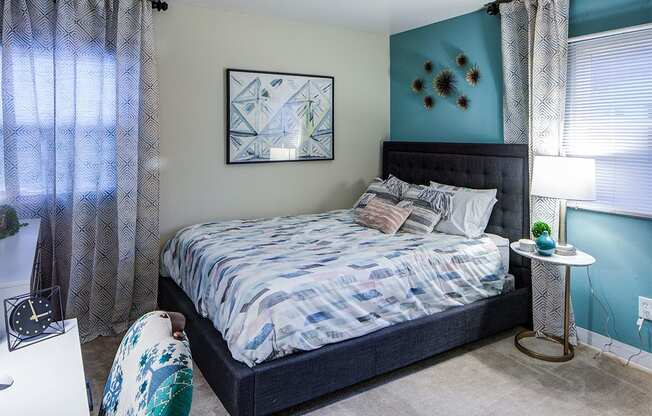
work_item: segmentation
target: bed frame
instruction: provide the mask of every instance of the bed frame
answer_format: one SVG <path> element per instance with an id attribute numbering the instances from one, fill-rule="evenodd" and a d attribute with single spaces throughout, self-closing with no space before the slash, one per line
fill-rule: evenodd
<path id="1" fill-rule="evenodd" d="M 198 315 L 191 301 L 170 278 L 160 278 L 159 305 L 162 309 L 181 312 L 187 317 L 187 331 L 194 360 L 226 409 L 234 416 L 264 415 L 276 412 L 385 373 L 513 327 L 530 323 L 531 314 L 530 265 L 528 260 L 513 254 L 510 258 L 510 271 L 515 277 L 516 289 L 512 292 L 418 319 L 394 325 L 364 336 L 324 346 L 316 350 L 294 354 L 264 363 L 251 368 L 233 359 L 224 340 L 210 321 Z M 426 184 L 431 180 L 442 183 L 473 188 L 497 188 L 497 201 L 486 231 L 514 240 L 529 235 L 528 153 L 526 145 L 490 144 L 455 144 L 389 141 L 383 143 L 383 178 L 392 174 L 408 182 Z"/>

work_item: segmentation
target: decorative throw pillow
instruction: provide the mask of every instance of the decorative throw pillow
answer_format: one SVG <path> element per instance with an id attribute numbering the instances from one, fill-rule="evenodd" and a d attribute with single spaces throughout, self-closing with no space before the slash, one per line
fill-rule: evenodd
<path id="1" fill-rule="evenodd" d="M 451 202 L 451 194 L 423 185 L 411 185 L 401 199 L 412 203 L 413 210 L 401 228 L 401 231 L 416 234 L 424 234 L 431 233 L 441 218 L 443 213 L 449 213 Z"/>
<path id="2" fill-rule="evenodd" d="M 398 204 L 402 196 L 403 192 L 409 188 L 410 184 L 407 183 L 391 175 L 385 181 L 377 177 L 373 180 L 365 192 L 354 205 L 353 208 L 364 208 L 370 200 L 376 197 L 394 204 Z"/>
<path id="3" fill-rule="evenodd" d="M 401 198 L 406 191 L 410 188 L 411 184 L 400 179 L 390 174 L 388 178 L 384 181 L 384 185 L 400 198 Z"/>
<path id="4" fill-rule="evenodd" d="M 497 192 L 497 189 L 481 190 L 440 184 L 430 181 L 430 187 L 438 191 L 450 194 L 451 198 L 450 208 L 447 212 L 442 212 L 442 219 L 435 227 L 435 231 L 457 235 L 462 235 L 471 238 L 476 238 L 483 234 L 490 218 L 493 207 L 497 201 L 495 197 Z"/>
<path id="5" fill-rule="evenodd" d="M 369 201 L 365 208 L 356 209 L 354 218 L 356 223 L 366 227 L 376 229 L 386 234 L 394 234 L 399 230 L 412 211 L 411 203 L 404 201 L 396 205 L 384 201 L 378 198 L 374 198 Z"/>
<path id="6" fill-rule="evenodd" d="M 130 328 L 122 340 L 115 357 L 112 368 L 106 383 L 99 412 L 100 416 L 132 415 L 137 416 L 188 416 L 191 407 L 193 387 L 192 357 L 187 339 L 179 340 L 174 338 L 172 321 L 168 313 L 163 311 L 153 311 L 139 318 Z"/>

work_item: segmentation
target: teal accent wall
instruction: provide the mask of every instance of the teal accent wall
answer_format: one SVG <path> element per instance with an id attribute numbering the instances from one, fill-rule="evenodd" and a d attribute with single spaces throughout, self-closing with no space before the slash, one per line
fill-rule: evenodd
<path id="1" fill-rule="evenodd" d="M 652 0 L 570 0 L 570 14 L 569 37 L 577 36 L 631 26 L 648 23 L 652 21 Z"/>
<path id="2" fill-rule="evenodd" d="M 500 46 L 500 20 L 479 11 L 391 36 L 390 41 L 390 81 L 391 85 L 390 126 L 392 140 L 417 140 L 498 143 L 503 142 L 502 119 L 502 68 Z M 597 263 L 590 269 L 597 295 L 606 301 L 612 317 L 610 332 L 618 341 L 638 347 L 639 343 L 635 325 L 638 314 L 638 296 L 652 297 L 652 220 L 572 209 L 568 211 L 568 240 L 597 258 Z M 471 99 L 471 110 L 463 112 L 446 103 L 426 113 L 420 101 L 410 90 L 410 80 L 419 74 L 421 62 L 427 58 L 436 63 L 454 65 L 453 60 L 456 50 L 464 50 L 473 61 L 478 63 L 484 76 L 477 88 L 464 87 Z M 570 0 L 570 37 L 652 22 L 652 0 Z M 573 305 L 578 326 L 605 335 L 604 314 L 599 304 L 591 298 L 585 269 L 573 271 L 572 284 Z M 643 332 L 643 349 L 652 353 L 652 324 L 646 323 Z"/>
<path id="3" fill-rule="evenodd" d="M 496 18 L 479 11 L 391 36 L 390 43 L 390 120 L 391 138 L 395 140 L 419 140 L 468 141 L 496 143 L 502 143 L 502 64 L 500 40 L 500 29 Z M 460 92 L 466 94 L 471 101 L 468 111 L 463 111 L 457 107 L 453 98 L 444 98 L 437 96 L 432 87 L 432 80 L 437 71 L 447 67 L 455 72 Z M 477 87 L 471 87 L 464 79 L 464 71 L 459 69 L 455 63 L 455 58 L 462 50 L 473 64 L 477 64 L 481 72 L 481 78 Z M 419 77 L 424 78 L 427 90 L 421 94 L 414 93 L 410 88 L 412 80 Z M 423 107 L 423 98 L 426 94 L 435 97 L 435 106 L 429 111 Z M 423 65 L 426 60 L 433 61 L 434 69 L 430 75 L 425 72 Z"/>
<path id="4" fill-rule="evenodd" d="M 638 348 L 639 341 L 635 326 L 638 315 L 638 296 L 652 297 L 652 221 L 617 215 L 569 209 L 567 217 L 568 231 L 568 240 L 577 246 L 593 255 L 597 261 L 591 269 L 591 275 L 596 294 L 606 303 L 614 320 L 609 331 L 615 339 Z M 572 298 L 577 325 L 605 335 L 604 324 L 605 313 L 599 303 L 591 297 L 586 269 L 575 269 L 572 274 Z M 643 333 L 645 350 L 652 352 L 651 345 L 652 325 L 648 322 Z"/>

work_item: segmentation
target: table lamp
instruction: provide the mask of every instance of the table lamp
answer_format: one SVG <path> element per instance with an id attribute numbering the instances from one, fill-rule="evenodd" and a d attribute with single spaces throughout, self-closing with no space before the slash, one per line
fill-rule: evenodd
<path id="1" fill-rule="evenodd" d="M 533 167 L 531 194 L 560 200 L 560 231 L 556 254 L 565 255 L 574 255 L 576 251 L 574 247 L 566 242 L 566 216 L 567 200 L 587 201 L 596 199 L 595 170 L 595 159 L 554 156 L 535 156 Z"/>

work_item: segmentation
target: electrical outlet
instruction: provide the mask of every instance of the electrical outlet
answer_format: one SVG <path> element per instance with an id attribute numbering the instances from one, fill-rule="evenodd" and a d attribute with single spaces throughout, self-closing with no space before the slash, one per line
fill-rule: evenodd
<path id="1" fill-rule="evenodd" d="M 639 296 L 639 317 L 643 318 L 643 319 L 652 321 L 652 299 Z"/>

